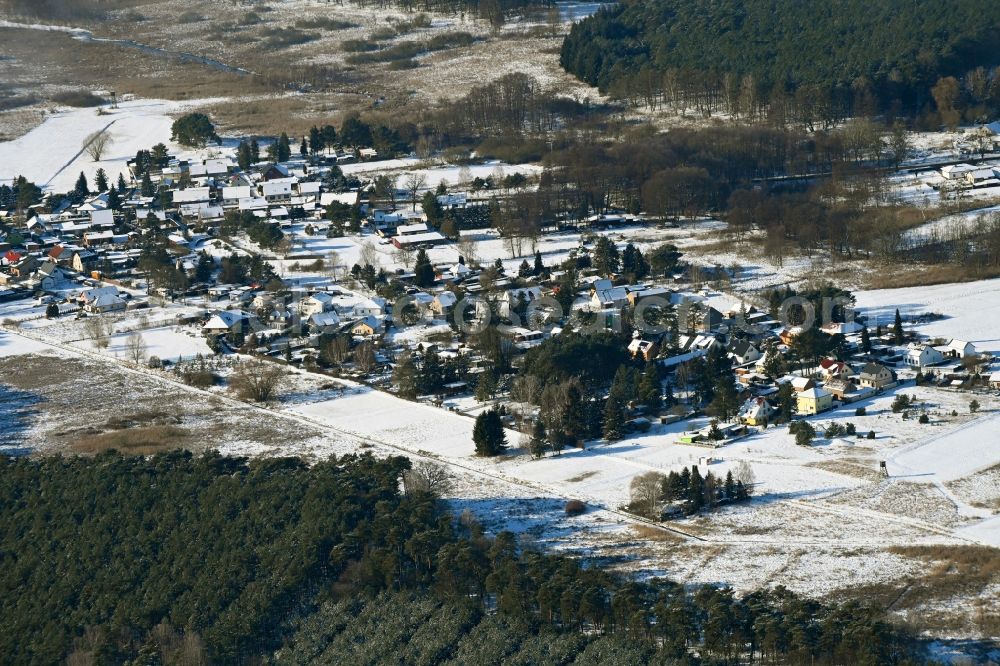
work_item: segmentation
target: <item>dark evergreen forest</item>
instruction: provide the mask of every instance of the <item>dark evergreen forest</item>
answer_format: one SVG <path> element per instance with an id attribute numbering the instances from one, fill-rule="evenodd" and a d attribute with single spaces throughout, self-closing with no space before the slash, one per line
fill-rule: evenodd
<path id="1" fill-rule="evenodd" d="M 940 114 L 971 109 L 980 114 L 995 113 L 1000 106 L 1000 82 L 994 67 L 1000 63 L 1000 4 L 987 0 L 882 0 L 627 0 L 575 25 L 562 46 L 561 61 L 564 68 L 586 82 L 622 97 L 634 97 L 654 105 L 661 102 L 690 104 L 703 111 L 720 109 L 743 116 L 790 112 L 805 122 L 830 122 L 849 115 L 915 114 L 932 107 Z M 931 92 L 944 79 L 951 77 L 959 84 Z"/>
<path id="2" fill-rule="evenodd" d="M 6 664 L 195 664 L 208 663 L 533 664 L 744 663 L 751 659 L 782 663 L 894 664 L 911 659 L 913 642 L 875 611 L 857 603 L 826 605 L 777 589 L 739 597 L 726 588 L 687 589 L 667 581 L 633 583 L 574 559 L 522 550 L 511 533 L 487 537 L 473 519 L 455 520 L 425 491 L 400 492 L 400 480 L 409 460 L 351 456 L 309 466 L 299 459 L 242 459 L 174 453 L 145 458 L 110 453 L 91 458 L 0 458 L 0 651 Z"/>

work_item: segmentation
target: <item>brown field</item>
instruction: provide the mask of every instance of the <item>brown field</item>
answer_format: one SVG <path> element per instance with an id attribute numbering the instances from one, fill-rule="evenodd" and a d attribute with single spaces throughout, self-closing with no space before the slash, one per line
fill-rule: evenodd
<path id="1" fill-rule="evenodd" d="M 231 406 L 227 408 L 220 398 L 193 400 L 187 391 L 154 378 L 125 372 L 113 365 L 76 358 L 60 358 L 27 355 L 0 359 L 0 373 L 5 384 L 37 398 L 27 440 L 35 451 L 42 453 L 76 453 L 88 455 L 112 448 L 135 454 L 147 454 L 181 448 L 197 452 L 233 444 L 276 451 L 288 441 L 302 447 L 323 436 L 320 432 L 299 425 L 291 432 L 287 424 L 249 407 Z"/>
<path id="2" fill-rule="evenodd" d="M 161 3 L 127 2 L 111 13 L 115 21 L 96 22 L 83 15 L 62 22 L 86 28 L 99 38 L 126 39 L 154 47 L 210 58 L 254 73 L 243 75 L 113 44 L 78 41 L 66 33 L 0 28 L 0 79 L 20 93 L 27 91 L 37 100 L 23 99 L 17 120 L 3 117 L 16 111 L 0 111 L 0 131 L 9 139 L 29 129 L 56 95 L 83 88 L 111 90 L 140 97 L 185 100 L 231 98 L 205 105 L 225 133 L 275 134 L 282 131 L 301 133 L 316 123 L 338 123 L 346 113 L 378 108 L 398 119 L 418 120 L 431 103 L 461 96 L 470 88 L 515 71 L 534 75 L 544 85 L 581 98 L 597 95 L 558 68 L 559 26 L 546 25 L 542 15 L 533 23 L 510 26 L 495 36 L 483 22 L 464 16 L 430 15 L 338 5 L 297 2 L 244 5 L 221 10 L 216 2 L 170 0 Z M 421 53 L 400 69 L 400 60 L 350 63 L 358 44 L 376 44 L 384 51 L 457 33 L 467 33 L 474 40 L 471 44 Z M 35 114 L 24 114 L 23 108 L 34 108 Z"/>

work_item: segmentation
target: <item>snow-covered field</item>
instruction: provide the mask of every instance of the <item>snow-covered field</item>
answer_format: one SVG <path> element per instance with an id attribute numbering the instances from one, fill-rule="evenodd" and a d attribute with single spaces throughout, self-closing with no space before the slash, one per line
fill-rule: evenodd
<path id="1" fill-rule="evenodd" d="M 181 102 L 158 100 L 133 100 L 121 102 L 118 109 L 105 109 L 101 116 L 93 109 L 68 109 L 49 115 L 42 124 L 18 139 L 0 143 L 0 182 L 6 182 L 22 175 L 46 190 L 64 192 L 72 189 L 81 171 L 93 182 L 93 175 L 102 167 L 113 182 L 119 173 L 127 175 L 127 160 L 134 158 L 137 151 L 162 142 L 170 147 L 172 154 L 191 154 L 170 141 L 172 115 L 218 100 L 204 100 Z M 112 139 L 101 160 L 95 163 L 83 149 L 85 139 L 93 133 L 104 131 Z"/>
<path id="2" fill-rule="evenodd" d="M 869 328 L 881 323 L 884 327 L 892 323 L 897 308 L 904 318 L 926 313 L 944 314 L 944 319 L 915 325 L 914 330 L 926 336 L 969 341 L 976 345 L 978 350 L 1000 353 L 1000 278 L 966 283 L 865 291 L 856 292 L 858 311 L 869 318 Z"/>

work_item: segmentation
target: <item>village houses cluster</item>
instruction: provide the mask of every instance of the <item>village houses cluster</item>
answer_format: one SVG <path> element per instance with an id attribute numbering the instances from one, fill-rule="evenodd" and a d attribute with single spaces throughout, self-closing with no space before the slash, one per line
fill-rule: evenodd
<path id="1" fill-rule="evenodd" d="M 370 150 L 261 163 L 242 170 L 230 156 L 185 161 L 165 154 L 158 162 L 140 154 L 116 183 L 73 197 L 50 197 L 28 210 L 0 210 L 7 232 L 0 237 L 0 303 L 30 299 L 41 317 L 98 317 L 187 305 L 174 323 L 199 328 L 215 351 L 264 355 L 312 369 L 330 369 L 396 391 L 391 375 L 404 356 L 420 362 L 432 353 L 458 368 L 431 390 L 438 394 L 472 393 L 489 363 L 488 354 L 470 343 L 457 319 L 495 317 L 515 357 L 568 330 L 627 326 L 622 343 L 633 362 L 657 365 L 660 391 L 670 388 L 684 404 L 686 365 L 715 353 L 724 355 L 732 369 L 738 409 L 725 422 L 684 433 L 681 442 L 717 446 L 780 420 L 790 393 L 794 416 L 813 415 L 872 396 L 913 377 L 947 387 L 968 388 L 980 380 L 1000 389 L 1000 374 L 982 374 L 992 361 L 963 340 L 923 341 L 884 322 L 858 322 L 846 316 L 822 323 L 821 333 L 838 341 L 837 354 L 811 356 L 797 352 L 796 339 L 806 332 L 765 309 L 692 286 L 690 266 L 678 261 L 655 277 L 600 270 L 586 262 L 568 284 L 566 263 L 546 266 L 538 253 L 515 273 L 496 262 L 479 263 L 427 213 L 428 199 L 397 188 L 379 197 L 375 183 L 346 178 L 338 167 L 357 159 L 378 159 Z M 294 228 L 301 237 L 351 237 L 353 243 L 376 243 L 386 252 L 407 253 L 409 265 L 389 271 L 367 263 L 363 254 L 353 265 L 339 265 L 336 257 L 310 252 L 308 242 L 296 249 Z M 656 222 L 635 216 L 607 214 L 571 221 L 581 241 L 570 257 L 595 255 L 595 245 L 626 226 Z M 699 411 L 699 405 L 665 405 L 659 411 L 628 405 L 630 427 L 681 420 Z M 485 205 L 469 192 L 452 192 L 427 187 L 439 211 L 468 211 Z M 674 326 L 639 326 L 633 316 L 643 310 L 670 310 Z M 430 263 L 427 250 L 445 245 L 458 248 L 458 261 Z M 471 315 L 455 306 L 475 298 Z M 265 256 L 293 269 L 285 276 Z M 607 237 L 587 233 L 594 230 L 611 230 Z"/>

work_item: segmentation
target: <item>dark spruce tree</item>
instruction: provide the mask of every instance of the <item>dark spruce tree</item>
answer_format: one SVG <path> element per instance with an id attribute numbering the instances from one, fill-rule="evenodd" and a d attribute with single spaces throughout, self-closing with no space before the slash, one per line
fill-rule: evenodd
<path id="1" fill-rule="evenodd" d="M 500 415 L 494 408 L 480 414 L 476 419 L 473 432 L 473 438 L 476 454 L 485 457 L 491 457 L 499 455 L 506 451 L 507 446 L 506 437 Z"/>

